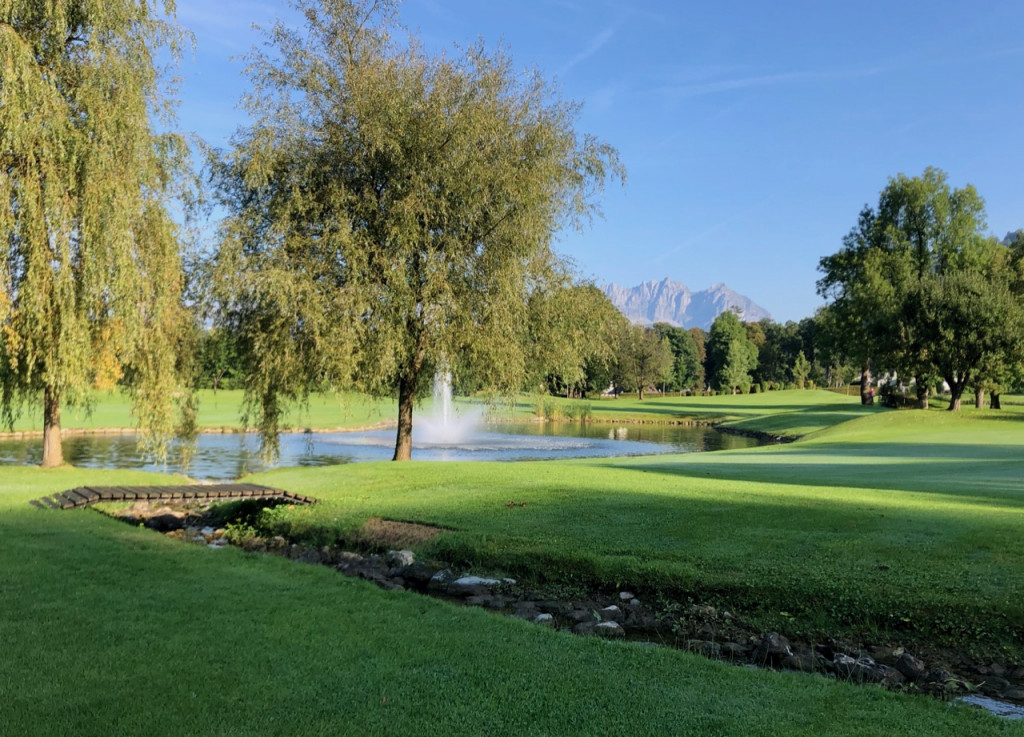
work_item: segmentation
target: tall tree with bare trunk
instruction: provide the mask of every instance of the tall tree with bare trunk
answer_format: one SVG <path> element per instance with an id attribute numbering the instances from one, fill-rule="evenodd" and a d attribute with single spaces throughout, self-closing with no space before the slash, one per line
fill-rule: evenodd
<path id="1" fill-rule="evenodd" d="M 193 407 L 181 377 L 183 343 L 192 330 L 182 299 L 184 283 L 177 227 L 169 212 L 188 160 L 183 138 L 154 131 L 153 116 L 170 114 L 155 58 L 162 47 L 176 54 L 185 36 L 172 20 L 174 2 L 139 0 L 10 0 L 0 5 L 0 232 L 4 248 L 0 261 L 0 402 L 7 425 L 12 425 L 25 406 L 41 406 L 44 435 L 43 467 L 62 464 L 61 413 L 63 407 L 89 405 L 95 390 L 129 386 L 144 445 L 160 453 L 180 422 L 189 423 Z M 184 413 L 175 420 L 175 402 Z"/>

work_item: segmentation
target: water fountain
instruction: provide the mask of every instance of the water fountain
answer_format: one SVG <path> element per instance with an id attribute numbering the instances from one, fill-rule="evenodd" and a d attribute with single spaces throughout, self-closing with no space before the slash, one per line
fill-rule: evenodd
<path id="1" fill-rule="evenodd" d="M 413 445 L 445 446 L 452 447 L 468 442 L 482 421 L 483 411 L 478 407 L 463 407 L 457 410 L 454 406 L 451 373 L 447 371 L 439 371 L 435 376 L 433 382 L 433 404 L 431 412 L 413 420 Z"/>

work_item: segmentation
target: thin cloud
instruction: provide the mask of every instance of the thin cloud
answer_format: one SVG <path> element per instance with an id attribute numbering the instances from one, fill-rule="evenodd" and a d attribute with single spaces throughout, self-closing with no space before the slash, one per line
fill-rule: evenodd
<path id="1" fill-rule="evenodd" d="M 586 61 L 598 53 L 615 35 L 615 28 L 608 28 L 593 38 L 588 46 L 581 52 L 568 61 L 559 71 L 559 76 L 569 73 L 572 69 Z"/>
<path id="2" fill-rule="evenodd" d="M 882 73 L 882 69 L 864 69 L 866 70 L 797 72 L 738 77 L 714 81 L 665 86 L 656 91 L 660 94 L 666 94 L 678 97 L 693 97 L 745 89 L 770 87 L 805 82 L 860 78 Z"/>

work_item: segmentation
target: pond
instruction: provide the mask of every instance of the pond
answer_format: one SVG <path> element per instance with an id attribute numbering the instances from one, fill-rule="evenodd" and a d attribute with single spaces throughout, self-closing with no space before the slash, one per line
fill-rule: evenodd
<path id="1" fill-rule="evenodd" d="M 755 446 L 763 443 L 756 439 L 722 433 L 705 426 L 661 425 L 626 425 L 563 423 L 508 423 L 484 425 L 458 438 L 423 440 L 414 435 L 413 459 L 429 461 L 511 461 L 605 457 L 707 451 Z M 256 434 L 201 434 L 188 470 L 181 468 L 172 457 L 165 468 L 140 456 L 134 435 L 70 435 L 63 439 L 65 461 L 78 467 L 132 469 L 179 472 L 200 480 L 227 480 L 267 468 L 259 456 L 260 441 Z M 357 432 L 319 433 L 285 433 L 281 435 L 281 454 L 274 466 L 316 466 L 391 459 L 394 450 L 395 430 Z M 42 438 L 0 440 L 0 465 L 39 464 L 42 456 Z"/>

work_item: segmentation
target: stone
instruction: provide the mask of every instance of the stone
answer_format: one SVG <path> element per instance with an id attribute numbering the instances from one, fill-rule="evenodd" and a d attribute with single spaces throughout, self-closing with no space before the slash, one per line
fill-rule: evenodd
<path id="1" fill-rule="evenodd" d="M 709 658 L 718 658 L 722 652 L 722 647 L 720 643 L 695 639 L 687 641 L 687 649 Z"/>
<path id="2" fill-rule="evenodd" d="M 780 662 L 780 666 L 786 669 L 809 673 L 824 671 L 826 668 L 822 657 L 816 654 L 806 652 L 802 652 L 782 658 Z"/>
<path id="3" fill-rule="evenodd" d="M 625 631 L 617 622 L 611 621 L 602 622 L 596 623 L 593 628 L 594 634 L 604 637 L 621 637 L 625 636 Z"/>
<path id="4" fill-rule="evenodd" d="M 356 553 L 345 551 L 340 551 L 334 556 L 335 566 L 339 571 L 343 572 L 347 571 L 355 565 L 359 564 L 364 560 L 362 556 Z"/>
<path id="5" fill-rule="evenodd" d="M 514 612 L 513 616 L 524 619 L 532 620 L 540 613 L 536 603 L 532 601 L 518 601 L 513 604 Z"/>
<path id="6" fill-rule="evenodd" d="M 1005 690 L 1002 695 L 1003 698 L 1017 702 L 1024 702 L 1024 687 L 1016 686 L 1011 686 Z"/>
<path id="7" fill-rule="evenodd" d="M 923 680 L 927 672 L 927 668 L 923 662 L 908 652 L 903 652 L 897 659 L 894 666 L 907 680 L 914 682 Z"/>
<path id="8" fill-rule="evenodd" d="M 629 601 L 630 606 L 631 606 L 635 607 L 640 606 L 641 603 L 639 599 L 635 598 L 634 598 Z"/>
<path id="9" fill-rule="evenodd" d="M 698 605 L 692 605 L 689 610 L 691 615 L 701 617 L 712 619 L 717 617 L 717 610 L 712 606 L 708 605 L 704 606 Z"/>
<path id="10" fill-rule="evenodd" d="M 412 565 L 415 561 L 415 554 L 410 550 L 391 550 L 386 553 L 385 560 L 388 565 L 393 568 L 404 568 Z"/>
<path id="11" fill-rule="evenodd" d="M 721 646 L 721 650 L 722 654 L 732 658 L 736 658 L 745 656 L 749 649 L 746 645 L 735 642 L 724 642 Z"/>
<path id="12" fill-rule="evenodd" d="M 446 593 L 450 585 L 455 579 L 454 574 L 448 569 L 443 569 L 438 571 L 429 579 L 427 587 L 428 591 L 439 593 Z"/>
<path id="13" fill-rule="evenodd" d="M 425 590 L 429 585 L 430 580 L 438 571 L 438 569 L 422 562 L 417 561 L 401 569 L 401 575 L 408 581 L 410 585 L 420 590 Z"/>
<path id="14" fill-rule="evenodd" d="M 494 589 L 502 583 L 500 580 L 475 576 L 465 576 L 457 579 L 450 582 L 447 588 L 447 594 L 457 596 L 472 596 L 492 593 Z"/>
<path id="15" fill-rule="evenodd" d="M 166 510 L 152 516 L 145 520 L 144 526 L 155 531 L 165 533 L 170 531 L 184 528 L 186 515 L 184 512 L 176 512 L 166 508 Z"/>
<path id="16" fill-rule="evenodd" d="M 784 658 L 793 654 L 789 641 L 783 636 L 776 632 L 772 632 L 763 636 L 756 646 L 753 655 L 753 659 L 758 663 L 775 663 L 780 661 Z"/>
<path id="17" fill-rule="evenodd" d="M 251 537 L 242 544 L 242 550 L 248 551 L 251 553 L 266 553 L 266 540 L 261 537 Z"/>
<path id="18" fill-rule="evenodd" d="M 955 676 L 949 671 L 941 667 L 932 669 L 927 673 L 926 678 L 929 683 L 941 684 L 957 680 Z"/>
<path id="19" fill-rule="evenodd" d="M 564 616 L 570 620 L 579 623 L 589 623 L 597 621 L 594 615 L 594 610 L 587 608 L 577 607 L 568 610 L 564 612 Z"/>
<path id="20" fill-rule="evenodd" d="M 837 677 L 844 678 L 857 682 L 881 684 L 891 686 L 902 683 L 906 680 L 903 675 L 893 667 L 877 663 L 873 658 L 866 656 L 855 659 L 848 655 L 838 653 L 833 660 L 833 668 Z"/>
<path id="21" fill-rule="evenodd" d="M 1011 684 L 1006 679 L 992 675 L 988 675 L 985 679 L 978 687 L 980 691 L 986 695 L 998 697 L 1002 695 L 1004 691 L 1008 689 Z"/>
<path id="22" fill-rule="evenodd" d="M 535 616 L 532 621 L 536 624 L 544 626 L 553 627 L 555 626 L 555 619 L 552 614 L 542 613 Z"/>
<path id="23" fill-rule="evenodd" d="M 601 616 L 602 620 L 609 621 L 621 621 L 623 614 L 622 610 L 617 605 L 610 605 L 599 610 L 598 614 Z"/>
<path id="24" fill-rule="evenodd" d="M 697 635 L 702 638 L 707 640 L 714 639 L 717 634 L 717 628 L 715 624 L 711 622 L 705 622 L 698 630 Z"/>
<path id="25" fill-rule="evenodd" d="M 619 600 L 626 602 L 630 601 L 636 597 L 632 592 L 626 591 L 621 591 L 618 595 Z"/>
<path id="26" fill-rule="evenodd" d="M 471 596 L 466 598 L 466 604 L 472 606 L 477 606 L 497 611 L 505 610 L 510 601 L 509 597 L 498 595 L 484 594 Z"/>
<path id="27" fill-rule="evenodd" d="M 296 559 L 299 562 L 311 565 L 318 565 L 322 563 L 322 557 L 320 551 L 312 548 L 310 548 L 303 551 Z"/>

